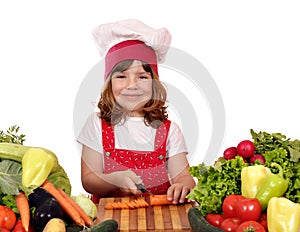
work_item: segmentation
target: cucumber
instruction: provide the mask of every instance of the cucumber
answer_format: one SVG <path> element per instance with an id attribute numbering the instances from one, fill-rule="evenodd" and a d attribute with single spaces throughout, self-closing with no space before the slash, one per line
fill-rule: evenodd
<path id="1" fill-rule="evenodd" d="M 87 227 L 82 227 L 78 226 L 75 224 L 74 223 L 66 227 L 66 232 L 114 232 L 118 231 L 118 224 L 116 220 L 112 219 L 107 219 L 105 220 L 100 222 L 96 224 L 89 228 Z"/>
<path id="2" fill-rule="evenodd" d="M 0 145 L 0 159 L 4 159 L 16 161 L 20 163 L 22 162 L 22 159 L 25 153 L 31 148 L 38 148 L 42 149 L 53 157 L 54 161 L 54 168 L 53 166 L 52 173 L 54 170 L 55 172 L 58 167 L 58 160 L 56 155 L 51 151 L 47 149 L 38 147 L 25 146 L 20 144 L 7 143 L 1 142 Z"/>
<path id="3" fill-rule="evenodd" d="M 201 215 L 201 212 L 195 207 L 191 207 L 188 211 L 188 217 L 189 223 L 191 227 L 193 232 L 221 232 L 224 231 L 208 223 L 203 215 Z"/>
<path id="4" fill-rule="evenodd" d="M 92 226 L 91 228 L 91 232 L 114 232 L 118 231 L 118 222 L 116 220 L 112 219 L 107 219 L 103 221 L 102 221 L 97 224 Z"/>

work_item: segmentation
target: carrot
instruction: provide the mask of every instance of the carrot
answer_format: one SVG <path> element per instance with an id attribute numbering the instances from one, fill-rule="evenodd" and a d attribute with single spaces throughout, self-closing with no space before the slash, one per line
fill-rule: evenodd
<path id="1" fill-rule="evenodd" d="M 149 197 L 150 205 L 154 206 L 158 205 L 156 206 L 163 205 L 169 205 L 173 203 L 167 199 L 167 195 L 163 194 L 165 195 L 150 195 Z"/>
<path id="2" fill-rule="evenodd" d="M 70 202 L 65 199 L 54 185 L 50 182 L 46 180 L 42 185 L 41 187 L 42 187 L 52 195 L 58 202 L 62 208 L 71 219 L 79 226 L 84 226 L 85 224 L 84 220 L 82 218 L 79 213 Z"/>
<path id="3" fill-rule="evenodd" d="M 20 214 L 21 218 L 22 225 L 26 232 L 29 230 L 30 220 L 30 209 L 28 200 L 24 192 L 20 192 L 17 196 L 16 194 L 15 197 L 16 205 Z"/>
<path id="4" fill-rule="evenodd" d="M 57 189 L 59 192 L 65 199 L 67 201 L 78 211 L 81 217 L 84 221 L 87 226 L 91 226 L 93 225 L 93 221 L 79 205 L 67 194 L 62 190 L 63 189 L 58 188 Z"/>

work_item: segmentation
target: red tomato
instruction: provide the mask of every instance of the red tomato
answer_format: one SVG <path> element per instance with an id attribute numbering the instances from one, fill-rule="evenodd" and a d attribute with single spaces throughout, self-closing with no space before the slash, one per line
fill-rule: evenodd
<path id="1" fill-rule="evenodd" d="M 226 232 L 235 232 L 240 225 L 241 224 L 241 220 L 237 218 L 227 218 L 221 223 L 220 228 L 220 229 L 224 230 Z"/>
<path id="2" fill-rule="evenodd" d="M 23 226 L 22 223 L 21 219 L 19 219 L 16 223 L 14 229 L 13 228 L 12 232 L 26 232 L 26 231 Z M 28 232 L 35 232 L 35 229 L 32 224 L 30 224 Z"/>
<path id="3" fill-rule="evenodd" d="M 242 220 L 240 221 L 249 221 L 251 220 L 256 221 L 260 218 L 262 210 L 261 204 L 260 203 L 258 199 L 254 198 L 246 198 L 241 200 L 236 203 L 236 213 L 238 218 Z"/>
<path id="4" fill-rule="evenodd" d="M 216 227 L 220 227 L 221 224 L 224 219 L 223 215 L 219 214 L 209 213 L 211 214 L 207 214 L 206 217 L 205 217 L 208 222 L 209 223 L 214 226 Z"/>
<path id="5" fill-rule="evenodd" d="M 227 160 L 234 159 L 237 154 L 238 154 L 237 149 L 236 147 L 230 147 L 226 149 L 223 153 L 223 157 Z"/>
<path id="6" fill-rule="evenodd" d="M 237 151 L 240 156 L 244 158 L 248 158 L 254 155 L 255 151 L 255 146 L 253 142 L 249 140 L 244 140 L 240 142 L 237 146 Z"/>
<path id="7" fill-rule="evenodd" d="M 256 221 L 246 221 L 242 223 L 241 223 L 239 227 L 237 228 L 236 232 L 243 232 L 247 231 L 260 232 L 266 232 L 265 228 L 258 222 Z"/>
<path id="8" fill-rule="evenodd" d="M 3 205 L 0 205 L 0 226 L 1 228 L 5 228 L 9 230 L 11 230 L 14 226 L 16 222 L 16 216 L 14 212 L 9 208 Z"/>
<path id="9" fill-rule="evenodd" d="M 263 225 L 266 231 L 268 231 L 267 220 L 267 213 L 262 213 L 259 219 L 258 220 L 259 223 Z"/>
<path id="10" fill-rule="evenodd" d="M 0 228 L 0 232 L 9 232 L 11 231 L 5 228 Z"/>
<path id="11" fill-rule="evenodd" d="M 236 203 L 241 200 L 245 199 L 245 197 L 241 195 L 231 194 L 233 195 L 228 195 L 224 200 L 222 205 L 222 209 L 224 217 L 225 218 L 232 218 L 236 217 Z"/>

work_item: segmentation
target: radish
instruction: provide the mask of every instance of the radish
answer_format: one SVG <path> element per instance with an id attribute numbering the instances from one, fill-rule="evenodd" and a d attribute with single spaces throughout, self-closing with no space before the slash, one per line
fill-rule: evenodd
<path id="1" fill-rule="evenodd" d="M 250 158 L 250 163 L 256 163 L 254 162 L 258 160 L 261 164 L 263 164 L 265 163 L 265 160 L 263 156 L 259 154 L 256 154 L 251 157 Z"/>
<path id="2" fill-rule="evenodd" d="M 227 160 L 234 159 L 238 153 L 237 150 L 237 148 L 235 147 L 230 147 L 226 149 L 223 153 L 223 157 Z"/>
<path id="3" fill-rule="evenodd" d="M 248 158 L 249 158 L 254 155 L 255 151 L 255 146 L 253 142 L 249 140 L 244 140 L 240 142 L 237 146 L 237 151 L 240 156 L 247 159 Z"/>

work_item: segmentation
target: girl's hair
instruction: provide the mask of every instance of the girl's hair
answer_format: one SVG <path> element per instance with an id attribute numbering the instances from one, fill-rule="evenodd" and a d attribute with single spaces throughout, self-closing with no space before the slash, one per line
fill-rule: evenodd
<path id="1" fill-rule="evenodd" d="M 119 105 L 113 95 L 112 91 L 111 76 L 116 72 L 121 72 L 127 70 L 133 62 L 133 60 L 125 60 L 118 63 L 113 69 L 109 75 L 104 85 L 99 102 L 98 103 L 98 107 L 100 110 L 100 118 L 104 120 L 108 124 L 114 125 L 126 119 L 130 112 Z M 167 93 L 166 89 L 160 81 L 158 77 L 152 69 L 150 65 L 146 63 L 142 62 L 142 66 L 146 72 L 150 72 L 152 77 L 152 97 L 144 106 L 143 113 L 144 111 L 144 122 L 147 126 L 149 125 L 155 128 L 157 128 L 163 121 L 168 118 L 167 107 L 165 104 L 166 102 Z"/>

